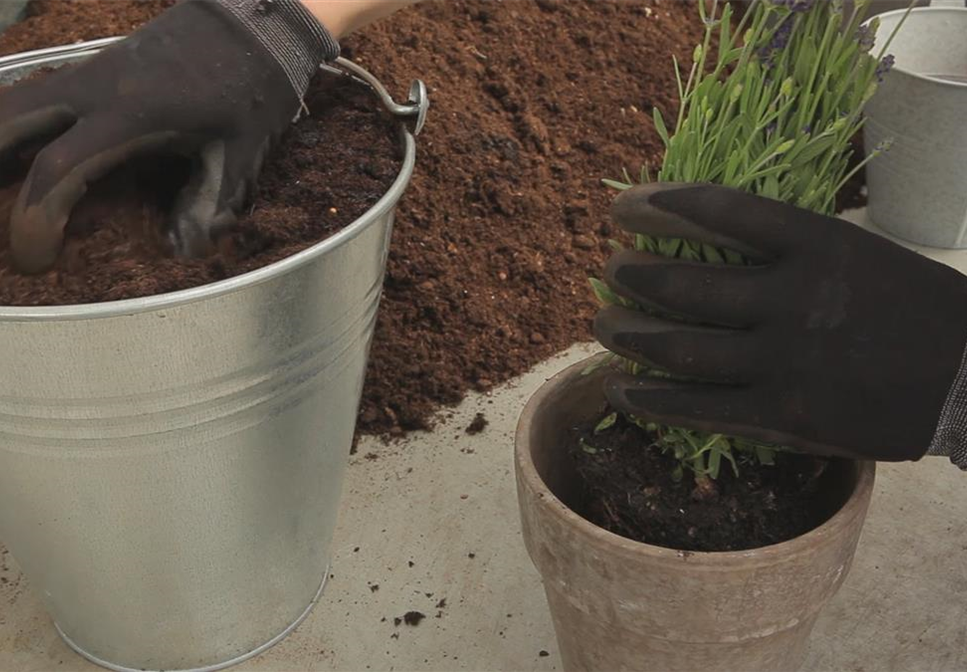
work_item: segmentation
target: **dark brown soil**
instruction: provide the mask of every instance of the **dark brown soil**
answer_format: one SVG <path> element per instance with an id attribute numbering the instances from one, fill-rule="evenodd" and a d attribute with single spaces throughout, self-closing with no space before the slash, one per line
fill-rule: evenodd
<path id="1" fill-rule="evenodd" d="M 484 414 L 482 413 L 477 413 L 474 418 L 465 430 L 466 434 L 471 435 L 475 435 L 479 434 L 485 430 L 489 423 Z"/>
<path id="2" fill-rule="evenodd" d="M 417 626 L 427 617 L 422 612 L 414 611 L 410 611 L 405 614 L 403 618 L 405 624 L 409 626 Z"/>
<path id="3" fill-rule="evenodd" d="M 417 626 L 427 617 L 422 612 L 416 611 L 409 611 L 401 617 L 394 618 L 394 625 L 398 627 L 403 624 L 413 627 Z"/>
<path id="4" fill-rule="evenodd" d="M 216 251 L 204 259 L 188 260 L 171 257 L 163 235 L 165 210 L 187 178 L 189 163 L 175 157 L 155 159 L 128 166 L 96 185 L 75 211 L 67 228 L 65 247 L 54 270 L 40 276 L 24 276 L 11 269 L 8 245 L 8 214 L 20 183 L 0 184 L 0 305 L 57 305 L 98 302 L 153 295 L 203 285 L 253 270 L 287 257 L 342 229 L 376 203 L 398 174 L 400 163 L 396 127 L 382 111 L 375 95 L 344 77 L 319 75 L 305 101 L 312 113 L 290 129 L 275 152 L 262 176 L 254 206 L 231 232 L 219 239 Z M 326 160 L 319 161 L 320 147 L 326 147 Z"/>
<path id="5" fill-rule="evenodd" d="M 671 54 L 687 59 L 702 31 L 692 6 L 682 2 L 643 0 L 524 0 L 503 3 L 446 1 L 422 4 L 345 42 L 346 51 L 398 92 L 416 75 L 428 81 L 434 108 L 421 142 L 418 172 L 401 208 L 362 406 L 361 424 L 366 430 L 394 432 L 427 427 L 438 405 L 457 403 L 469 389 L 486 390 L 579 340 L 590 340 L 589 322 L 596 308 L 586 277 L 599 274 L 609 252 L 604 240 L 613 234 L 606 215 L 613 195 L 599 180 L 659 159 L 662 146 L 648 117 L 653 105 L 675 111 Z"/>
<path id="6" fill-rule="evenodd" d="M 844 503 L 836 498 L 837 487 L 831 487 L 835 461 L 801 455 L 779 453 L 774 467 L 740 462 L 738 478 L 724 460 L 718 479 L 697 484 L 693 473 L 688 471 L 678 483 L 671 478 L 678 461 L 653 446 L 653 437 L 639 427 L 620 418 L 613 427 L 594 435 L 595 422 L 577 428 L 572 432 L 569 453 L 584 487 L 580 501 L 568 503 L 582 516 L 609 531 L 640 542 L 687 551 L 729 551 L 756 548 L 792 539 L 822 524 Z"/>
<path id="7" fill-rule="evenodd" d="M 0 55 L 4 55 L 87 40 L 126 35 L 167 8 L 175 4 L 175 0 L 33 0 L 27 6 L 25 20 L 8 28 L 0 37 Z"/>

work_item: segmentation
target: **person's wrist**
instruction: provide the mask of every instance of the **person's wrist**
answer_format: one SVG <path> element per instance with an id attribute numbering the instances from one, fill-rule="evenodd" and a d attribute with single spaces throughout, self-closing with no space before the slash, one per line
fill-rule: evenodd
<path id="1" fill-rule="evenodd" d="M 224 7 L 254 36 L 285 72 L 300 100 L 307 90 L 311 79 L 321 63 L 334 60 L 339 56 L 340 48 L 337 39 L 300 0 L 217 0 L 218 4 Z"/>
<path id="2" fill-rule="evenodd" d="M 416 4 L 422 0 L 301 0 L 305 5 L 336 39 L 341 39 L 347 35 L 376 21 L 389 16 L 401 9 Z"/>
<path id="3" fill-rule="evenodd" d="M 965 345 L 961 357 L 959 368 L 950 383 L 945 401 L 938 419 L 934 435 L 926 452 L 927 456 L 944 456 L 961 469 L 967 472 L 967 345 Z M 956 289 L 952 296 L 945 297 L 943 303 L 947 306 L 967 306 L 967 278 L 952 269 L 942 269 L 956 280 Z M 952 334 L 963 334 L 967 341 L 967 311 L 950 309 L 943 313 L 943 329 L 950 329 Z"/>

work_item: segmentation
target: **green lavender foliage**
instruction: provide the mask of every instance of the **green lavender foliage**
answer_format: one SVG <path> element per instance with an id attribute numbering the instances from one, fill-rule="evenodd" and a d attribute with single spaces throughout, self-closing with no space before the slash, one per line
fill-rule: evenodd
<path id="1" fill-rule="evenodd" d="M 834 213 L 836 194 L 862 166 L 889 147 L 881 146 L 851 169 L 852 138 L 864 125 L 862 110 L 894 60 L 885 54 L 892 36 L 875 57 L 872 53 L 879 21 L 863 26 L 870 0 L 859 0 L 852 15 L 845 17 L 841 0 L 757 0 L 735 28 L 732 6 L 726 4 L 718 14 L 718 1 L 697 0 L 699 15 L 705 26 L 704 40 L 694 50 L 691 66 L 685 69 L 673 58 L 681 105 L 672 130 L 659 109 L 654 110 L 654 125 L 665 146 L 664 159 L 655 179 L 664 182 L 713 183 L 733 187 L 825 214 Z M 679 460 L 678 477 L 688 468 L 698 477 L 716 478 L 726 461 L 737 474 L 740 461 L 771 464 L 779 447 L 733 437 L 641 422 L 641 426 L 654 433 L 662 450 Z M 635 235 L 634 249 L 682 259 L 709 263 L 748 264 L 738 253 L 691 241 Z M 601 303 L 634 306 L 613 293 L 602 281 L 592 278 L 592 287 Z M 620 360 L 634 374 L 668 376 L 666 372 Z M 607 185 L 620 190 L 631 188 L 632 179 L 625 170 L 624 181 L 604 180 Z M 647 165 L 641 170 L 640 182 L 652 181 Z"/>

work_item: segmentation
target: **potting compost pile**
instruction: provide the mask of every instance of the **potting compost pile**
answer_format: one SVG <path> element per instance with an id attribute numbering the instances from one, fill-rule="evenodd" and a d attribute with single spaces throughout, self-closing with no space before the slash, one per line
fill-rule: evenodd
<path id="1" fill-rule="evenodd" d="M 590 334 L 588 324 L 596 305 L 585 278 L 598 274 L 609 252 L 607 212 L 612 195 L 599 180 L 659 159 L 661 144 L 648 116 L 653 105 L 674 112 L 675 85 L 670 64 L 672 53 L 685 60 L 702 32 L 691 5 L 667 0 L 600 1 L 592 0 L 451 1 L 418 5 L 345 41 L 344 52 L 379 77 L 398 96 L 415 76 L 427 80 L 433 105 L 430 122 L 420 140 L 418 170 L 400 208 L 361 413 L 362 431 L 399 433 L 428 426 L 441 404 L 457 403 L 468 389 L 489 389 Z M 170 0 L 143 2 L 33 1 L 26 20 L 0 35 L 0 55 L 127 32 L 171 4 Z M 292 187 L 265 175 L 256 211 L 297 205 L 293 198 L 323 188 L 306 210 L 324 220 L 330 206 L 342 207 L 347 192 L 317 185 Z M 102 268 L 85 276 L 92 282 L 105 283 L 103 299 L 146 290 L 132 278 L 145 275 L 132 267 L 113 278 Z M 318 146 L 299 155 L 319 167 L 334 160 L 335 138 L 352 136 L 344 131 L 328 133 L 320 123 Z M 165 290 L 169 267 L 153 273 L 152 292 Z M 379 177 L 361 176 L 367 189 L 379 186 Z M 290 162 L 282 151 L 274 161 Z"/>

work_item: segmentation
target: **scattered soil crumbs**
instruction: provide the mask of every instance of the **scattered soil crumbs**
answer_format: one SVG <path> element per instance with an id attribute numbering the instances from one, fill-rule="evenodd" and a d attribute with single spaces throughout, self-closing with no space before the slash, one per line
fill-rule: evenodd
<path id="1" fill-rule="evenodd" d="M 0 305 L 59 305 L 98 302 L 154 295 L 199 286 L 251 271 L 297 253 L 345 227 L 378 201 L 398 175 L 401 157 L 395 125 L 382 111 L 374 93 L 345 77 L 319 74 L 305 100 L 312 113 L 288 131 L 262 174 L 255 206 L 241 218 L 237 226 L 218 241 L 214 253 L 202 259 L 188 260 L 171 257 L 163 234 L 165 213 L 188 176 L 190 163 L 176 157 L 155 158 L 124 167 L 95 185 L 75 210 L 68 225 L 65 246 L 54 269 L 42 275 L 24 276 L 11 269 L 8 244 L 9 213 L 30 159 L 5 164 L 0 179 Z M 321 146 L 328 155 L 320 162 Z"/>
<path id="2" fill-rule="evenodd" d="M 483 413 L 477 413 L 472 421 L 464 431 L 469 435 L 476 435 L 482 433 L 489 423 Z"/>
<path id="3" fill-rule="evenodd" d="M 394 625 L 398 627 L 399 625 L 403 624 L 414 627 L 419 625 L 426 617 L 422 612 L 416 611 L 409 611 L 402 617 L 394 618 Z"/>
<path id="4" fill-rule="evenodd" d="M 584 488 L 580 502 L 568 502 L 583 517 L 612 532 L 637 541 L 687 551 L 722 551 L 743 550 L 778 543 L 799 536 L 825 522 L 843 503 L 833 482 L 839 461 L 785 453 L 777 454 L 775 467 L 739 463 L 740 477 L 736 477 L 724 459 L 718 480 L 697 482 L 689 471 L 679 483 L 671 478 L 678 461 L 654 448 L 651 435 L 620 417 L 612 428 L 594 435 L 595 421 L 574 429 L 568 449 Z"/>

